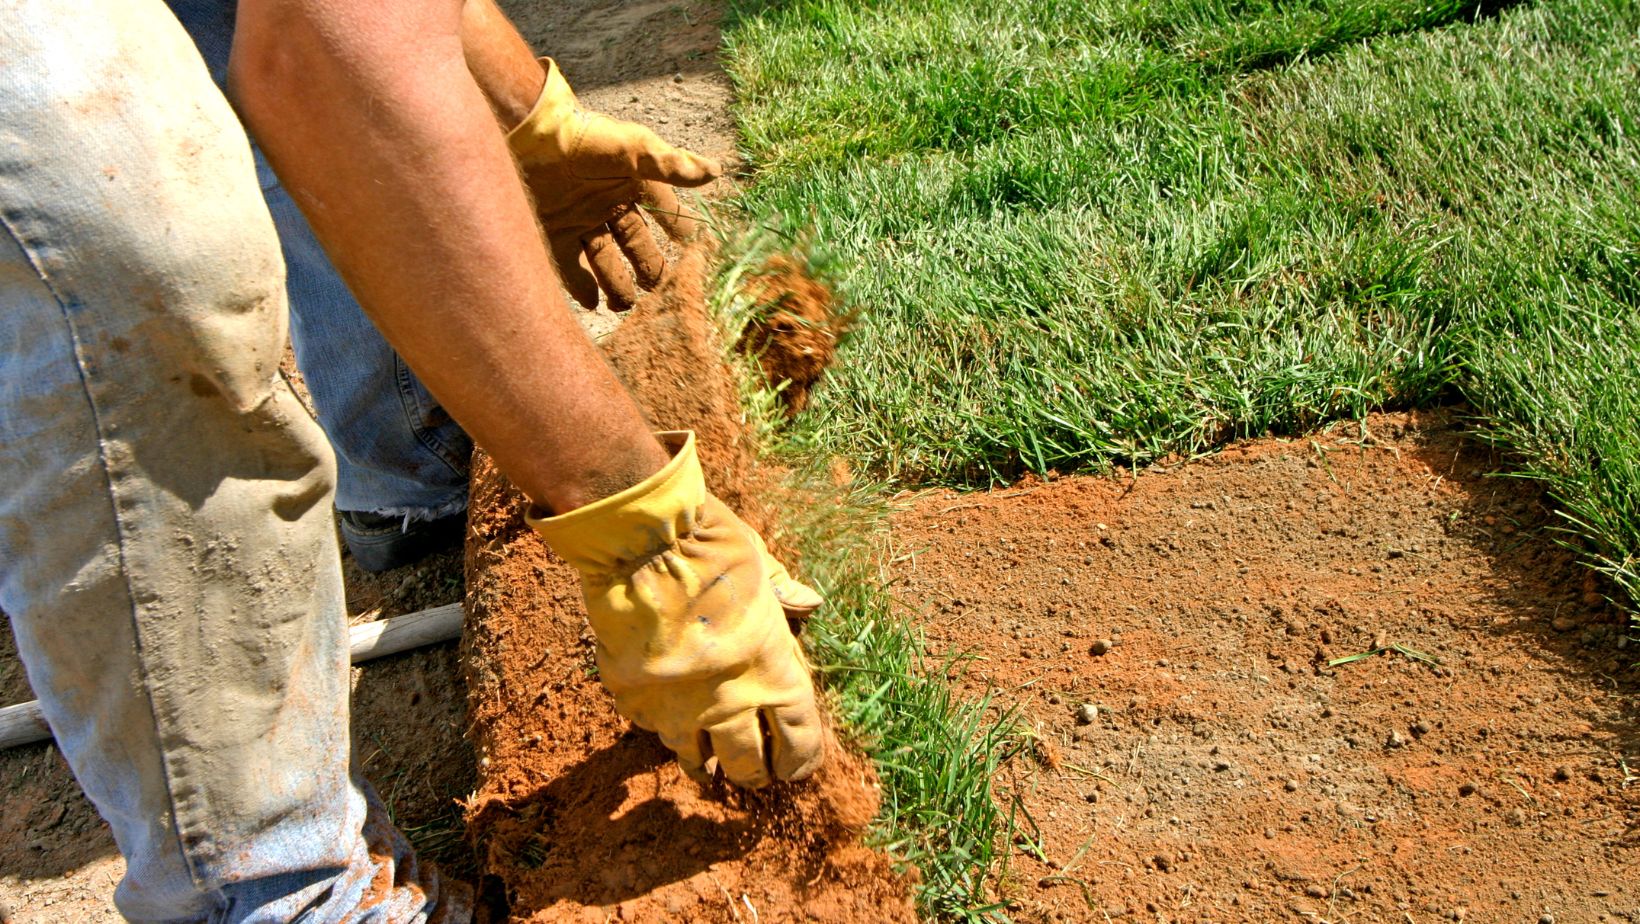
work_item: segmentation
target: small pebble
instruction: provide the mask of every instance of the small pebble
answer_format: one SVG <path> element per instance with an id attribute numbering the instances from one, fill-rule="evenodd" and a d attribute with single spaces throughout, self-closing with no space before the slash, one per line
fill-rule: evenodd
<path id="1" fill-rule="evenodd" d="M 1476 784 L 1466 781 L 1458 787 L 1458 794 L 1465 797 L 1473 795 L 1477 790 Z"/>
<path id="2" fill-rule="evenodd" d="M 1570 780 L 1571 775 L 1568 767 L 1560 766 L 1554 770 L 1553 779 L 1557 782 L 1566 782 Z"/>
<path id="3" fill-rule="evenodd" d="M 1544 912 L 1538 919 L 1538 924 L 1555 924 L 1555 917 L 1550 913 Z"/>
<path id="4" fill-rule="evenodd" d="M 1298 791 L 1299 785 L 1297 781 L 1293 779 L 1287 779 L 1283 785 L 1284 790 L 1288 792 L 1293 792 Z"/>
<path id="5" fill-rule="evenodd" d="M 1396 730 L 1392 730 L 1387 737 L 1385 743 L 1385 747 L 1392 749 L 1402 747 L 1405 743 L 1405 738 Z"/>
<path id="6" fill-rule="evenodd" d="M 685 80 L 681 72 L 675 72 L 672 79 L 674 83 L 681 83 Z"/>
<path id="7" fill-rule="evenodd" d="M 1090 725 L 1097 719 L 1098 713 L 1098 709 L 1096 705 L 1089 703 L 1085 703 L 1078 707 L 1076 714 L 1076 721 L 1082 725 Z"/>
<path id="8" fill-rule="evenodd" d="M 1327 890 L 1318 884 L 1313 883 L 1305 887 L 1305 894 L 1312 898 L 1320 899 L 1328 897 Z"/>
<path id="9" fill-rule="evenodd" d="M 1418 738 L 1428 734 L 1432 730 L 1430 725 L 1423 721 L 1420 721 L 1413 724 L 1410 729 L 1411 733 Z"/>
<path id="10" fill-rule="evenodd" d="M 1102 656 L 1109 652 L 1113 646 L 1111 641 L 1107 639 L 1100 639 L 1093 642 L 1090 648 L 1090 653 L 1095 656 Z"/>

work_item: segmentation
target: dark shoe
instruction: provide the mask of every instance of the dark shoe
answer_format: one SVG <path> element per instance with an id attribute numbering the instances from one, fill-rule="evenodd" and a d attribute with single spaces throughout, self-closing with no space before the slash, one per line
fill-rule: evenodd
<path id="1" fill-rule="evenodd" d="M 465 511 L 434 520 L 406 522 L 405 518 L 352 511 L 338 511 L 338 519 L 343 539 L 355 562 L 366 572 L 379 572 L 415 563 L 428 556 L 460 544 L 464 537 L 466 522 Z"/>

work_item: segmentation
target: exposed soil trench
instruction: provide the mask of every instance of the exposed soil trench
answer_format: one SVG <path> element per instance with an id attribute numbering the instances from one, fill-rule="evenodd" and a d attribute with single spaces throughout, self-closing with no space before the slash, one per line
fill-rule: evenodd
<path id="1" fill-rule="evenodd" d="M 974 694 L 993 686 L 1040 738 L 1033 757 L 1016 759 L 997 784 L 999 800 L 1015 806 L 1023 831 L 1003 888 L 1019 921 L 1640 921 L 1640 854 L 1634 648 L 1616 646 L 1624 621 L 1545 530 L 1547 511 L 1531 483 L 1485 475 L 1503 464 L 1465 441 L 1449 414 L 1374 416 L 1363 444 L 1353 423 L 1311 440 L 1254 442 L 1161 475 L 1031 481 L 989 494 L 924 493 L 894 517 L 894 544 L 911 558 L 896 571 L 896 595 L 925 627 L 932 651 L 971 653 L 966 684 Z M 1417 654 L 1392 651 L 1329 668 L 1329 661 L 1398 644 Z"/>
<path id="2" fill-rule="evenodd" d="M 491 893 L 513 921 L 860 921 L 914 921 L 908 881 L 892 871 L 887 858 L 858 843 L 879 802 L 875 776 L 864 760 L 836 749 L 814 779 L 748 794 L 722 783 L 705 788 L 685 777 L 653 735 L 637 732 L 615 713 L 593 670 L 592 644 L 573 571 L 553 556 L 522 521 L 527 501 L 482 459 L 474 478 L 467 560 L 467 624 L 465 638 L 471 733 L 481 755 L 478 790 L 470 803 L 469 828 Z M 645 299 L 604 344 L 614 366 L 658 429 L 694 429 L 711 489 L 755 525 L 765 522 L 758 486 L 773 480 L 757 468 L 743 435 L 738 394 L 703 304 L 704 256 L 688 253 L 659 292 Z"/>

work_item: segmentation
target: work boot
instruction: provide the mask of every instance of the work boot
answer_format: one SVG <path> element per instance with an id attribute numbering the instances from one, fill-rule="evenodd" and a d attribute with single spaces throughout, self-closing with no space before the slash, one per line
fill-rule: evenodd
<path id="1" fill-rule="evenodd" d="M 375 573 L 415 563 L 432 554 L 455 547 L 464 539 L 467 514 L 463 511 L 433 520 L 412 520 L 407 517 L 338 510 L 337 514 L 342 537 L 355 562 L 365 571 Z"/>

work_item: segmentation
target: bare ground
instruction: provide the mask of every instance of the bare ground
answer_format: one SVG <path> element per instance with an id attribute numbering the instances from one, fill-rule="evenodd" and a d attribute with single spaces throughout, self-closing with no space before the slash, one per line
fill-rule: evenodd
<path id="1" fill-rule="evenodd" d="M 1640 921 L 1640 793 L 1635 652 L 1622 638 L 1627 622 L 1554 538 L 1546 502 L 1532 483 L 1488 475 L 1504 464 L 1466 440 L 1452 414 L 1383 415 L 1309 439 L 1246 443 L 1199 462 L 1134 478 L 1031 481 L 989 494 L 918 495 L 894 519 L 894 542 L 911 560 L 896 572 L 897 596 L 926 629 L 932 650 L 971 655 L 965 685 L 975 694 L 990 688 L 1039 736 L 1032 757 L 1014 760 L 996 788 L 1024 829 L 1001 887 L 1019 921 L 1268 921 Z"/>

